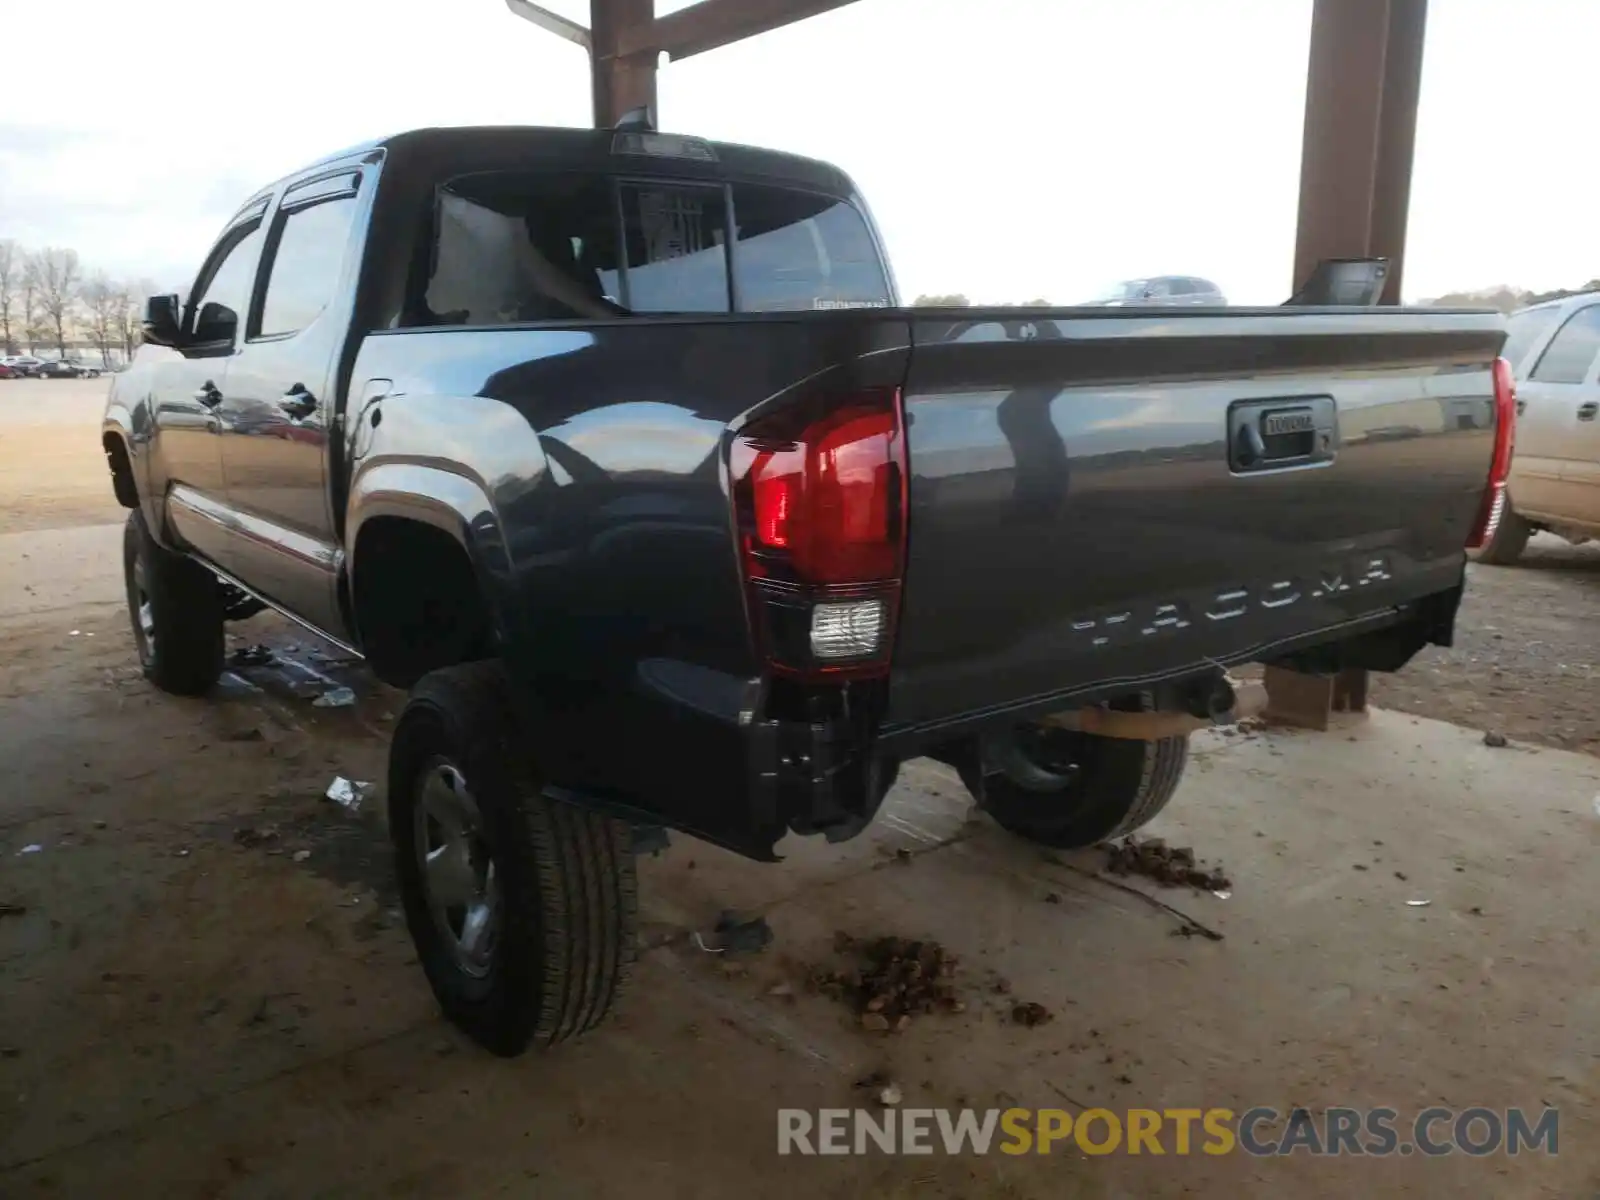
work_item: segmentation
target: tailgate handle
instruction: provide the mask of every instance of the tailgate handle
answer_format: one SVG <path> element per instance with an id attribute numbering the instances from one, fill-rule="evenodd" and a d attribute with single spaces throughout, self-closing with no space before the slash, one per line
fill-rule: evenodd
<path id="1" fill-rule="evenodd" d="M 1328 463 L 1334 459 L 1338 445 L 1337 412 L 1332 396 L 1314 396 L 1235 402 L 1228 411 L 1229 466 L 1235 474 L 1296 468 Z"/>
<path id="2" fill-rule="evenodd" d="M 1589 401 L 1581 405 L 1576 413 L 1579 421 L 1593 421 L 1600 412 L 1600 402 Z"/>

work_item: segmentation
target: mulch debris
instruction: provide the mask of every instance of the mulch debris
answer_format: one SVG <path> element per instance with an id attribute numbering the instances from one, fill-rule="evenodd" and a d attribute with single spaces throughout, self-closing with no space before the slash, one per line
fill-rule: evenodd
<path id="1" fill-rule="evenodd" d="M 243 826 L 235 830 L 233 837 L 235 844 L 245 848 L 254 848 L 276 841 L 279 836 L 278 830 L 271 826 L 261 827 Z"/>
<path id="2" fill-rule="evenodd" d="M 814 970 L 809 981 L 813 990 L 846 1003 L 858 1017 L 863 1028 L 880 1032 L 904 1032 L 915 1015 L 964 1012 L 966 1005 L 957 997 L 953 982 L 959 959 L 934 941 L 886 937 L 860 940 L 840 932 L 835 938 L 835 950 L 853 957 L 858 964 L 851 970 Z"/>
<path id="3" fill-rule="evenodd" d="M 1012 1010 L 1012 1020 L 1017 1024 L 1031 1028 L 1046 1024 L 1054 1019 L 1054 1014 L 1042 1004 L 1030 1001 L 1016 1004 Z"/>
<path id="4" fill-rule="evenodd" d="M 1162 838 L 1151 838 L 1140 841 L 1130 836 L 1119 843 L 1108 844 L 1106 868 L 1111 874 L 1121 876 L 1137 875 L 1166 886 L 1187 886 L 1213 891 L 1226 891 L 1232 888 L 1232 881 L 1220 867 L 1207 868 L 1198 864 L 1193 850 L 1187 847 L 1169 847 Z"/>

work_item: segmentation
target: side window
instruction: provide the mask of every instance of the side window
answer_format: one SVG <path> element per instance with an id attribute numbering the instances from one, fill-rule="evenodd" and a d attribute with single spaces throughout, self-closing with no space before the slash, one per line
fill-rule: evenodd
<path id="1" fill-rule="evenodd" d="M 249 306 L 252 285 L 263 239 L 263 231 L 259 222 L 241 227 L 225 235 L 223 244 L 232 243 L 205 283 L 200 287 L 194 303 L 192 321 L 209 302 L 219 304 L 230 310 L 241 321 Z"/>
<path id="2" fill-rule="evenodd" d="M 1516 372 L 1522 365 L 1522 361 L 1555 323 L 1559 315 L 1559 308 L 1539 308 L 1526 310 L 1512 315 L 1507 320 L 1508 337 L 1501 352 Z"/>
<path id="3" fill-rule="evenodd" d="M 1531 376 L 1533 381 L 1553 383 L 1576 384 L 1584 382 L 1600 348 L 1600 303 L 1582 309 L 1575 313 L 1557 333 L 1544 352 Z"/>
<path id="4" fill-rule="evenodd" d="M 344 261 L 356 204 L 354 196 L 345 196 L 291 211 L 280 217 L 281 229 L 271 265 L 257 337 L 292 335 L 308 327 L 333 299 Z"/>

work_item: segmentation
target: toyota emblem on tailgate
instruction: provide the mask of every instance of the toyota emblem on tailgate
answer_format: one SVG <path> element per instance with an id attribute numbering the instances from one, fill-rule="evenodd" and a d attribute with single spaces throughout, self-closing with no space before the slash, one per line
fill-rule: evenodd
<path id="1" fill-rule="evenodd" d="M 1266 413 L 1262 419 L 1262 431 L 1264 436 L 1273 436 L 1314 432 L 1315 426 L 1313 412 L 1308 408 Z"/>

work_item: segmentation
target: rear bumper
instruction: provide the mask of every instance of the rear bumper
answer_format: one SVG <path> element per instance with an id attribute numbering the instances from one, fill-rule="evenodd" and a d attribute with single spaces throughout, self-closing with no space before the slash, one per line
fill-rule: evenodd
<path id="1" fill-rule="evenodd" d="M 1430 644 L 1449 645 L 1462 592 L 1459 583 L 1406 604 L 1390 607 L 1316 629 L 1246 644 L 1201 659 L 1165 664 L 1155 669 L 1073 681 L 1061 687 L 979 709 L 883 728 L 877 740 L 877 751 L 898 760 L 917 756 L 940 743 L 1002 725 L 1013 724 L 1065 709 L 1094 703 L 1162 685 L 1178 684 L 1214 673 L 1219 668 L 1259 662 L 1281 662 L 1306 669 L 1332 671 L 1351 667 L 1390 672 L 1401 669 L 1419 649 Z"/>
<path id="2" fill-rule="evenodd" d="M 984 732 L 1055 712 L 1201 678 L 1223 667 L 1265 661 L 1318 672 L 1346 669 L 1399 670 L 1426 644 L 1449 644 L 1462 589 L 1459 584 L 1408 603 L 1321 628 L 1241 647 L 1222 658 L 1169 664 L 1145 674 L 1071 681 L 1051 691 L 915 725 L 888 727 L 863 737 L 860 727 L 842 719 L 807 721 L 767 719 L 764 685 L 718 672 L 658 662 L 641 672 L 632 701 L 634 738 L 616 752 L 636 762 L 633 787 L 595 789 L 582 777 L 557 776 L 546 790 L 554 798 L 603 809 L 631 822 L 671 827 L 758 860 L 774 861 L 776 843 L 790 832 L 844 841 L 871 824 L 898 762 L 925 755 L 960 762 Z"/>

